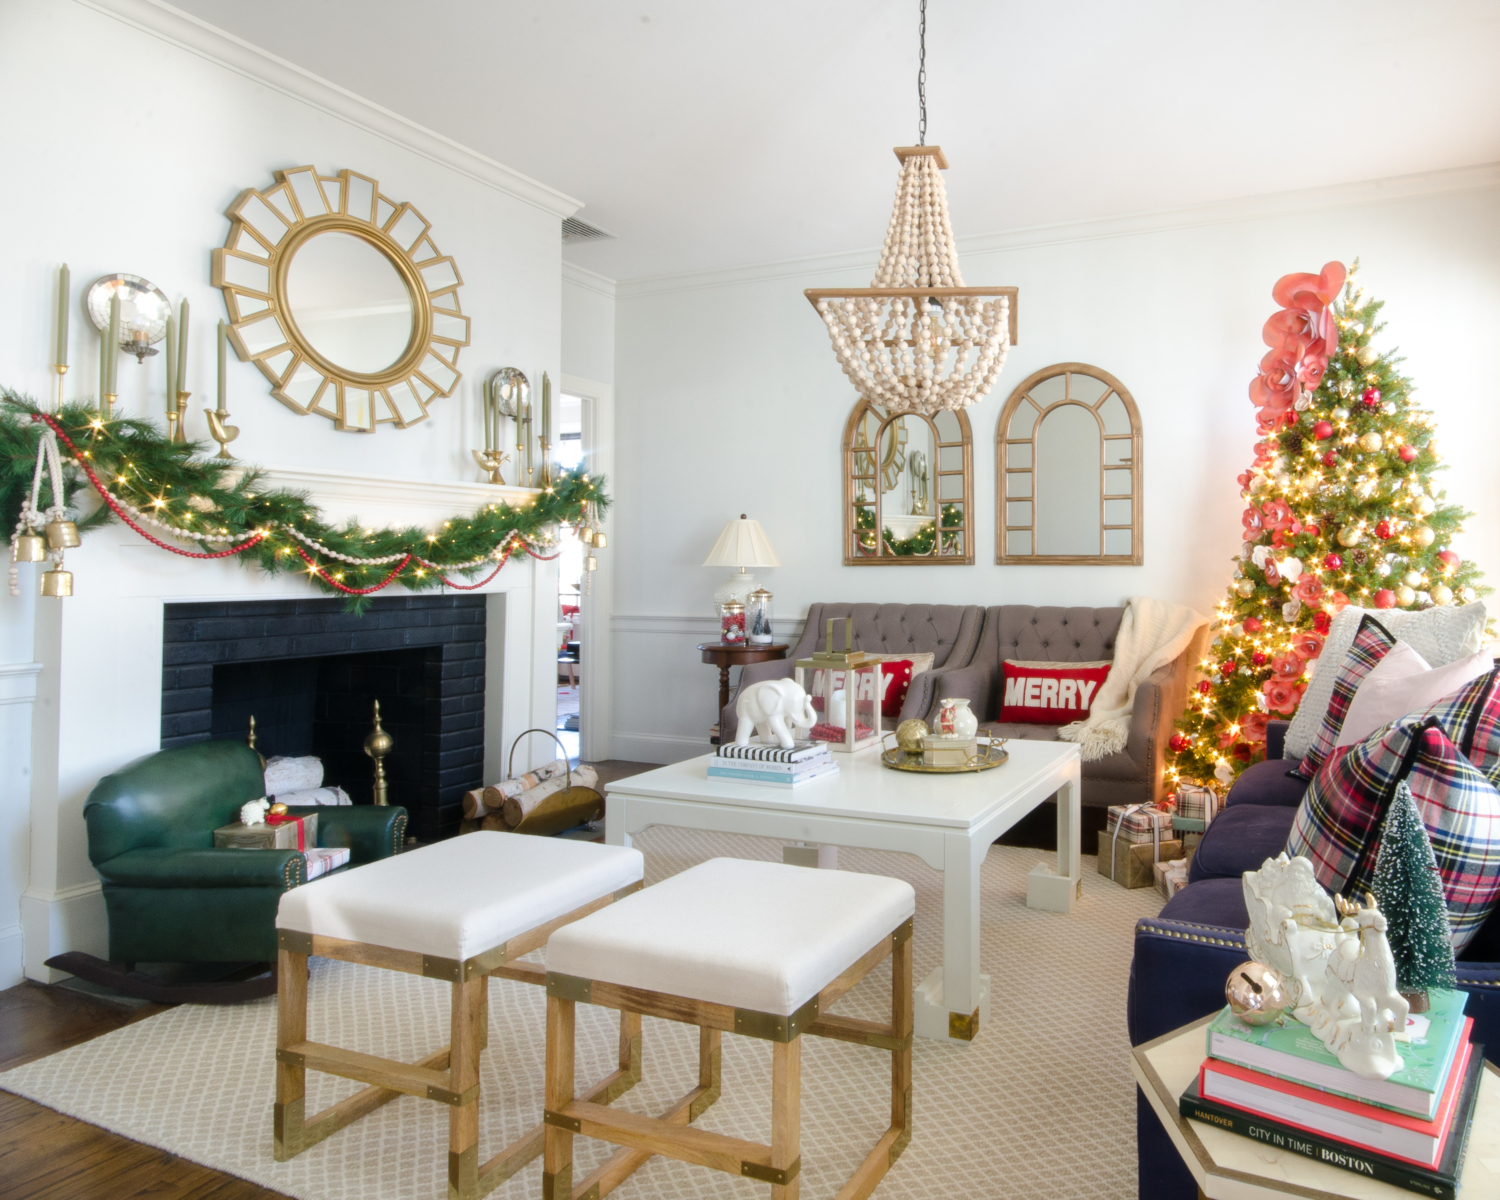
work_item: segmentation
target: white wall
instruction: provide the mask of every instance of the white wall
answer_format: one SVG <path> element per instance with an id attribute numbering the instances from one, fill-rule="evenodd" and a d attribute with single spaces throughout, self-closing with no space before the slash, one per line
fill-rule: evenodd
<path id="1" fill-rule="evenodd" d="M 51 395 L 56 267 L 67 260 L 75 283 L 68 395 L 92 395 L 97 377 L 97 339 L 81 308 L 82 291 L 97 277 L 122 270 L 149 278 L 173 299 L 190 298 L 194 315 L 187 386 L 194 393 L 188 434 L 207 439 L 200 409 L 213 390 L 213 325 L 225 310 L 220 294 L 209 285 L 210 255 L 228 233 L 223 211 L 244 188 L 270 186 L 274 169 L 313 164 L 323 173 L 349 167 L 379 180 L 384 195 L 413 203 L 432 223 L 432 238 L 462 271 L 461 304 L 472 320 L 472 344 L 458 360 L 464 375 L 454 396 L 433 402 L 431 419 L 405 431 L 382 425 L 374 436 L 338 433 L 324 417 L 300 417 L 269 396 L 266 382 L 251 364 L 230 363 L 229 408 L 241 434 L 234 455 L 262 465 L 423 481 L 472 481 L 478 476 L 468 450 L 478 443 L 478 387 L 486 372 L 504 364 L 560 378 L 562 361 L 560 216 L 578 207 L 570 199 L 169 10 L 140 0 L 10 0 L 0 8 L 0 72 L 17 99 L 0 130 L 0 156 L 11 180 L 4 204 L 8 234 L 0 250 L 0 381 L 37 397 Z M 89 785 L 74 763 L 38 762 L 29 816 L 26 775 L 30 706 L 6 702 L 12 674 L 23 691 L 31 677 L 33 601 L 0 597 L 0 963 L 0 989 L 18 980 L 14 942 L 21 888 L 33 910 L 26 928 L 81 949 L 95 949 L 99 933 L 97 883 L 84 855 L 79 808 Z M 87 610 L 102 597 L 140 595 L 165 554 L 136 546 L 125 552 L 105 536 L 70 559 Z M 122 357 L 117 415 L 157 417 L 163 406 L 162 356 L 142 366 Z M 53 743 L 76 698 L 56 691 L 87 686 L 75 663 L 60 674 L 44 671 L 39 739 Z M 238 567 L 204 566 L 174 599 L 264 587 Z M 141 722 L 123 721 L 130 737 L 113 727 L 105 741 L 126 757 L 155 747 Z M 43 632 L 55 652 L 65 621 L 53 610 Z M 86 907 L 81 934 L 59 913 L 69 904 Z M 551 617 L 536 628 L 546 668 Z M 518 578 L 545 582 L 540 568 L 513 566 Z M 34 851 L 29 866 L 22 852 L 29 820 Z M 531 701 L 542 708 L 553 694 L 548 683 Z M 28 964 L 43 951 L 28 945 Z M 97 680 L 106 689 L 129 681 Z"/>
<path id="2" fill-rule="evenodd" d="M 815 601 L 1112 604 L 1143 593 L 1210 608 L 1228 582 L 1243 506 L 1235 479 L 1253 457 L 1254 421 L 1246 390 L 1261 353 L 1261 325 L 1274 309 L 1270 287 L 1283 273 L 1361 258 L 1363 286 L 1387 300 L 1385 345 L 1400 345 L 1422 401 L 1437 413 L 1451 497 L 1478 512 L 1457 549 L 1500 572 L 1500 478 L 1491 461 L 1500 427 L 1499 384 L 1487 367 L 1500 314 L 1500 170 L 1484 168 L 1172 214 L 974 239 L 959 246 L 966 282 L 1019 285 L 1019 338 L 994 393 L 973 408 L 977 564 L 972 567 L 842 567 L 840 444 L 854 397 L 803 287 L 869 284 L 874 253 L 701 276 L 621 283 L 617 311 L 616 753 L 662 762 L 701 752 L 716 699 L 716 679 L 692 646 L 713 634 L 711 594 L 721 572 L 699 566 L 724 521 L 744 510 L 761 521 L 784 566 L 764 573 L 785 629 Z M 1140 406 L 1144 436 L 1144 564 L 1139 567 L 999 567 L 994 564 L 995 424 L 1009 389 L 1038 367 L 1065 360 L 1089 361 L 1119 376 Z"/>

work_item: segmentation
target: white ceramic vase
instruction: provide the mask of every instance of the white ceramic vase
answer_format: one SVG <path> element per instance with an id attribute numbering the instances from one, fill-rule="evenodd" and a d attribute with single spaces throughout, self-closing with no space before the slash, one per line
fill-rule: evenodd
<path id="1" fill-rule="evenodd" d="M 941 736 L 968 739 L 976 738 L 978 730 L 978 719 L 970 708 L 968 698 L 948 698 L 941 700 L 936 732 Z"/>

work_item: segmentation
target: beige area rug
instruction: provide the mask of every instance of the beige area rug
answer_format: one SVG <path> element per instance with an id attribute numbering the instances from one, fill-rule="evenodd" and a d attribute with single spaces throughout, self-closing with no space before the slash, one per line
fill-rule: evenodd
<path id="1" fill-rule="evenodd" d="M 1026 872 L 1047 854 L 993 846 L 982 871 L 982 961 L 992 980 L 992 1020 L 968 1048 L 915 1039 L 914 1134 L 910 1146 L 875 1193 L 884 1200 L 966 1197 L 1133 1198 L 1136 1193 L 1134 1102 L 1124 1012 L 1134 922 L 1161 906 L 1154 889 L 1127 891 L 1096 874 L 1093 857 L 1083 859 L 1084 898 L 1072 916 L 1031 911 L 1024 905 Z M 305 1200 L 442 1200 L 446 1195 L 446 1107 L 415 1097 L 400 1098 L 285 1164 L 273 1161 L 271 1140 L 275 1003 L 269 999 L 235 1007 L 184 1006 L 1 1075 L 0 1086 L 77 1118 Z M 888 1124 L 889 1055 L 825 1039 L 807 1038 L 803 1058 L 802 1194 L 810 1200 L 832 1196 Z M 314 959 L 309 1037 L 410 1062 L 445 1043 L 450 989 L 437 981 Z M 491 1049 L 482 1057 L 481 1162 L 536 1123 L 542 1108 L 544 990 L 534 986 L 491 980 Z M 769 1142 L 770 1043 L 725 1035 L 722 1098 L 699 1120 L 700 1128 Z M 696 1082 L 696 1030 L 646 1018 L 643 1082 L 617 1103 L 633 1112 L 661 1112 Z M 940 962 L 941 876 L 913 856 L 842 849 L 842 868 L 906 878 L 918 891 L 914 963 L 918 982 Z M 639 836 L 650 883 L 715 855 L 779 860 L 779 842 L 657 828 Z M 614 1194 L 628 1198 L 764 1197 L 767 1185 L 655 1157 Z M 612 1070 L 617 1017 L 603 1009 L 578 1006 L 578 1078 L 582 1087 Z M 837 1011 L 876 1019 L 888 1013 L 889 967 L 875 972 L 841 1002 Z M 356 1083 L 309 1071 L 310 1114 L 358 1089 Z M 504 1200 L 532 1200 L 540 1194 L 540 1158 L 491 1194 Z M 578 1138 L 574 1178 L 580 1178 L 611 1151 L 604 1143 Z"/>

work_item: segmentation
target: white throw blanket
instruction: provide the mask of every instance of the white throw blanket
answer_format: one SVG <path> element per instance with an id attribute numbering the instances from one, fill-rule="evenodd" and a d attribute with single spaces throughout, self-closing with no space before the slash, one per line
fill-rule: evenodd
<path id="1" fill-rule="evenodd" d="M 1060 728 L 1058 738 L 1080 743 L 1082 759 L 1090 762 L 1125 749 L 1136 690 L 1154 671 L 1174 660 L 1190 645 L 1198 630 L 1208 625 L 1207 618 L 1187 607 L 1145 597 L 1130 598 L 1116 637 L 1114 657 L 1110 672 L 1096 695 L 1087 719 Z"/>

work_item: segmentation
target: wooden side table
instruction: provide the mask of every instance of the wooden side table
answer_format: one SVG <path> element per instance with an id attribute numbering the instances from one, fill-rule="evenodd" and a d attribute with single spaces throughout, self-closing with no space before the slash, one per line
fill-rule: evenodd
<path id="1" fill-rule="evenodd" d="M 730 671 L 732 666 L 744 666 L 754 663 L 784 659 L 790 649 L 789 644 L 759 645 L 711 642 L 698 645 L 702 662 L 719 667 L 719 701 L 716 713 L 715 727 L 728 702 Z M 719 738 L 716 734 L 710 740 L 710 744 L 719 745 Z"/>
<path id="2" fill-rule="evenodd" d="M 1178 1098 L 1197 1073 L 1205 1055 L 1205 1028 L 1210 1016 L 1133 1049 L 1131 1064 L 1137 1082 L 1198 1185 L 1200 1196 L 1212 1200 L 1246 1200 L 1284 1196 L 1314 1197 L 1320 1200 L 1408 1200 L 1416 1194 L 1303 1156 L 1289 1150 L 1277 1150 L 1253 1140 L 1204 1123 L 1184 1119 L 1178 1112 Z M 1471 1129 L 1460 1193 L 1464 1200 L 1500 1197 L 1500 1071 L 1486 1061 Z"/>

